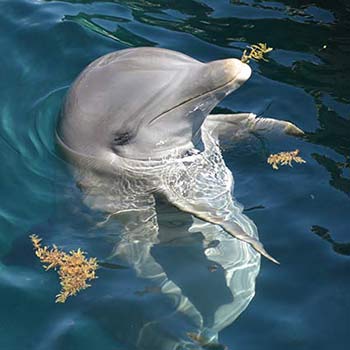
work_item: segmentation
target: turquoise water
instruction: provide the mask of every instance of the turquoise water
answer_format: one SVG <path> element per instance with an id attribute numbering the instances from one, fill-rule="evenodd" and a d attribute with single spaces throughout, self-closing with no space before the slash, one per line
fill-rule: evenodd
<path id="1" fill-rule="evenodd" d="M 0 111 L 1 184 L 0 197 L 0 348 L 8 350 L 31 349 L 69 350 L 190 349 L 327 349 L 348 350 L 350 326 L 350 257 L 349 219 L 350 207 L 350 60 L 350 7 L 346 0 L 322 1 L 253 1 L 188 0 L 176 1 L 68 1 L 0 0 L 0 7 Z M 239 296 L 233 298 L 225 284 L 225 268 L 209 260 L 203 252 L 203 237 L 195 232 L 188 232 L 191 217 L 160 205 L 159 215 L 160 234 L 177 237 L 172 241 L 152 247 L 152 257 L 179 289 L 169 297 L 154 280 L 138 275 L 132 265 L 110 255 L 120 241 L 120 225 L 116 220 L 106 227 L 96 224 L 103 221 L 103 214 L 84 206 L 72 176 L 56 151 L 54 133 L 58 112 L 65 92 L 79 72 L 94 59 L 109 52 L 135 46 L 157 46 L 180 51 L 203 61 L 233 57 L 239 58 L 246 45 L 266 42 L 275 49 L 269 54 L 270 62 L 252 62 L 253 76 L 245 85 L 222 102 L 216 112 L 244 111 L 291 121 L 307 132 L 304 138 L 275 137 L 249 140 L 236 144 L 223 155 L 235 179 L 234 194 L 258 228 L 260 237 L 268 251 L 282 263 L 279 267 L 262 258 L 260 272 L 254 285 L 255 270 L 241 268 L 248 299 L 255 295 L 248 307 L 235 321 L 224 325 L 224 318 L 238 308 Z M 71 298 L 64 304 L 54 304 L 59 288 L 57 274 L 43 270 L 34 255 L 28 235 L 33 232 L 42 236 L 47 244 L 56 244 L 65 250 L 81 248 L 104 262 L 92 287 Z M 307 163 L 274 171 L 266 162 L 268 154 L 298 148 Z M 187 334 L 200 331 L 201 316 L 212 344 L 202 346 Z M 197 313 L 178 309 L 183 300 L 190 300 Z M 228 310 L 215 316 L 217 309 L 226 305 Z"/>

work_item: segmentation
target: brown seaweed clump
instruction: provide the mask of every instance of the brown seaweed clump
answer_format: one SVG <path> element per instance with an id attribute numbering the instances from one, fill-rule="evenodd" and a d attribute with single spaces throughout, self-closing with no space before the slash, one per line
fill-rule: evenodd
<path id="1" fill-rule="evenodd" d="M 46 246 L 42 247 L 41 243 L 42 239 L 33 234 L 30 237 L 32 241 L 36 255 L 44 265 L 45 270 L 53 269 L 57 271 L 60 279 L 61 291 L 56 297 L 56 303 L 64 303 L 68 297 L 76 295 L 79 291 L 91 286 L 86 282 L 97 278 L 95 272 L 98 267 L 97 258 L 91 258 L 88 259 L 84 256 L 87 254 L 79 249 L 76 251 L 73 250 L 68 253 L 59 250 L 55 245 L 50 249 Z"/>
<path id="2" fill-rule="evenodd" d="M 281 152 L 276 154 L 272 154 L 268 157 L 267 162 L 268 164 L 272 165 L 272 169 L 279 170 L 278 166 L 284 165 L 288 165 L 292 167 L 292 161 L 294 161 L 297 163 L 306 163 L 306 161 L 299 156 L 299 152 L 300 152 L 297 148 L 295 151 L 285 152 Z"/>
<path id="3" fill-rule="evenodd" d="M 249 50 L 245 49 L 243 52 L 241 59 L 242 62 L 247 63 L 252 59 L 255 60 L 262 60 L 267 62 L 268 60 L 263 55 L 273 50 L 273 48 L 269 48 L 266 43 L 259 43 L 249 46 Z"/>

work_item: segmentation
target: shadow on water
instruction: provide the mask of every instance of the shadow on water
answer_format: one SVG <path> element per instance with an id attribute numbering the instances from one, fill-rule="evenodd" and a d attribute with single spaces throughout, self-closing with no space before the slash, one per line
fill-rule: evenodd
<path id="1" fill-rule="evenodd" d="M 350 254 L 350 242 L 348 243 L 343 243 L 337 242 L 334 240 L 329 232 L 329 230 L 325 228 L 320 226 L 315 225 L 311 227 L 311 231 L 323 239 L 331 244 L 334 251 L 339 254 L 349 256 Z"/>
<path id="2" fill-rule="evenodd" d="M 319 117 L 320 127 L 314 132 L 308 132 L 306 135 L 306 140 L 312 143 L 325 146 L 335 151 L 341 158 L 339 159 L 333 159 L 329 156 L 317 153 L 313 153 L 312 156 L 320 166 L 324 167 L 329 173 L 331 178 L 329 182 L 334 188 L 343 192 L 348 196 L 350 196 L 350 177 L 348 169 L 350 168 L 350 107 L 348 113 L 348 119 L 341 116 L 330 108 L 321 105 L 319 108 Z"/>

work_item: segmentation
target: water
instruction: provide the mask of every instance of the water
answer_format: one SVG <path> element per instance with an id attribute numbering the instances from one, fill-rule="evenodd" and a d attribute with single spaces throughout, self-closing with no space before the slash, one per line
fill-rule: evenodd
<path id="1" fill-rule="evenodd" d="M 263 259 L 255 288 L 255 297 L 243 313 L 219 333 L 216 348 L 241 349 L 348 349 L 350 266 L 349 220 L 350 204 L 350 86 L 349 82 L 350 8 L 346 0 L 328 1 L 194 1 L 65 1 L 1 0 L 0 5 L 0 77 L 1 114 L 0 137 L 1 156 L 0 264 L 0 347 L 7 350 L 28 349 L 135 349 L 142 339 L 148 339 L 139 348 L 162 349 L 161 340 L 172 339 L 172 345 L 185 341 L 189 350 L 202 348 L 186 334 L 195 330 L 195 314 L 175 313 L 176 296 L 188 297 L 209 323 L 215 324 L 214 312 L 221 306 L 237 305 L 225 284 L 223 267 L 212 262 L 203 253 L 203 236 L 188 229 L 191 223 L 188 216 L 163 206 L 159 214 L 162 236 L 176 236 L 175 241 L 153 246 L 152 256 L 181 291 L 173 294 L 175 299 L 166 296 L 156 283 L 139 276 L 132 267 L 115 258 L 98 271 L 99 279 L 92 282 L 92 287 L 62 304 L 53 303 L 59 287 L 55 272 L 44 272 L 34 255 L 28 236 L 31 231 L 40 234 L 48 245 L 54 243 L 66 250 L 81 247 L 104 262 L 120 239 L 120 224 L 113 221 L 107 231 L 95 225 L 104 219 L 102 214 L 83 205 L 73 178 L 55 148 L 54 131 L 58 110 L 68 86 L 86 65 L 102 54 L 132 46 L 157 46 L 180 51 L 203 61 L 240 56 L 247 44 L 266 42 L 274 48 L 268 62 L 251 63 L 254 74 L 244 86 L 222 102 L 216 112 L 246 111 L 291 121 L 307 132 L 305 139 L 276 137 L 259 140 L 251 139 L 237 144 L 225 153 L 225 161 L 235 177 L 235 195 L 258 228 L 260 237 L 269 251 L 282 262 L 279 267 Z M 307 163 L 274 171 L 266 164 L 267 154 L 299 148 Z M 144 338 L 139 334 L 148 319 L 158 326 L 146 328 Z M 255 283 L 251 277 L 248 287 Z"/>

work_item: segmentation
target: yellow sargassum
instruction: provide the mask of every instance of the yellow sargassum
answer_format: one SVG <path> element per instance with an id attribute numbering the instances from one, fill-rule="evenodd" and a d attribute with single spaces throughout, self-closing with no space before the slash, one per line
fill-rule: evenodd
<path id="1" fill-rule="evenodd" d="M 97 278 L 95 272 L 98 267 L 97 258 L 91 258 L 88 259 L 84 256 L 87 254 L 79 249 L 76 251 L 73 250 L 68 253 L 59 250 L 57 246 L 53 245 L 53 248 L 50 249 L 46 246 L 41 245 L 41 239 L 36 235 L 31 235 L 30 237 L 32 241 L 36 255 L 44 265 L 45 270 L 54 269 L 58 271 L 58 273 L 62 290 L 56 297 L 56 303 L 64 303 L 68 297 L 76 295 L 79 291 L 90 287 L 87 281 Z"/>

